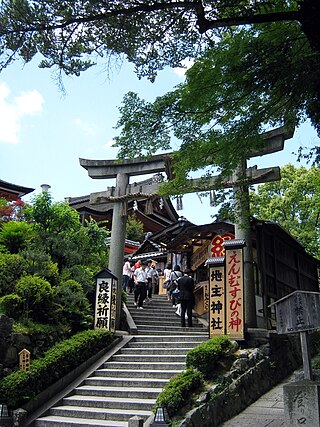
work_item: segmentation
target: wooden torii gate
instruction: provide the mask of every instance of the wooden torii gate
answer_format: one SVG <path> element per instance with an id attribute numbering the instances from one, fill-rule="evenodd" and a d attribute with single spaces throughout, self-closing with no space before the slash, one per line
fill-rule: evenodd
<path id="1" fill-rule="evenodd" d="M 112 222 L 109 263 L 108 267 L 118 279 L 116 325 L 118 329 L 120 320 L 122 273 L 127 215 L 127 203 L 129 199 L 138 199 L 142 197 L 151 197 L 156 194 L 161 184 L 161 172 L 168 172 L 170 165 L 170 153 L 151 156 L 147 158 L 139 158 L 124 160 L 90 160 L 80 158 L 80 165 L 88 171 L 88 175 L 94 179 L 101 179 L 116 178 L 116 187 L 108 187 L 106 191 L 90 194 L 90 204 L 96 204 L 109 201 L 114 203 Z M 192 179 L 188 181 L 188 186 L 183 189 L 184 193 L 207 191 L 217 188 L 234 187 L 235 204 L 239 205 L 239 220 L 235 228 L 236 238 L 245 239 L 247 244 L 244 253 L 245 307 L 245 327 L 256 327 L 255 295 L 253 278 L 251 238 L 249 237 L 250 227 L 248 213 L 248 200 L 243 204 L 243 196 L 239 197 L 239 193 L 247 194 L 249 185 L 273 181 L 280 179 L 280 167 L 273 167 L 262 169 L 255 167 L 247 168 L 245 161 L 235 173 L 233 177 L 221 180 L 220 176 L 213 176 L 208 179 Z M 288 131 L 283 127 L 263 134 L 263 142 L 260 149 L 251 153 L 250 158 L 282 150 L 285 140 L 293 137 L 293 131 Z M 151 184 L 136 183 L 129 184 L 129 176 L 137 176 L 147 174 L 157 174 Z"/>

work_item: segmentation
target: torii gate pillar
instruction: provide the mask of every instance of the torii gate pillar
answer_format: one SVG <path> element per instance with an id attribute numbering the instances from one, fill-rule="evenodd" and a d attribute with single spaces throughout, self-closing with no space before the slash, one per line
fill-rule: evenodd
<path id="1" fill-rule="evenodd" d="M 139 158 L 126 160 L 120 163 L 116 160 L 94 160 L 80 159 L 81 166 L 85 168 L 91 178 L 100 179 L 116 178 L 116 183 L 114 196 L 110 247 L 109 262 L 108 268 L 118 279 L 118 283 L 116 305 L 116 329 L 119 329 L 120 324 L 121 310 L 122 278 L 122 271 L 123 265 L 127 215 L 127 198 L 120 196 L 125 196 L 129 190 L 129 180 L 130 176 L 134 176 L 161 172 L 165 171 L 166 155 L 157 155 L 149 159 Z"/>
<path id="2" fill-rule="evenodd" d="M 123 256 L 125 243 L 127 214 L 125 216 L 121 210 L 122 203 L 127 204 L 127 200 L 122 202 L 118 201 L 114 201 L 112 220 L 111 237 L 108 269 L 118 278 L 118 287 L 117 292 L 119 299 L 117 296 L 116 319 L 116 328 L 118 328 L 121 314 L 121 301 L 122 279 Z M 116 177 L 116 192 L 115 196 L 122 196 L 126 194 L 127 185 L 129 184 L 129 175 L 124 173 L 118 173 Z M 126 207 L 124 211 L 127 211 Z"/>

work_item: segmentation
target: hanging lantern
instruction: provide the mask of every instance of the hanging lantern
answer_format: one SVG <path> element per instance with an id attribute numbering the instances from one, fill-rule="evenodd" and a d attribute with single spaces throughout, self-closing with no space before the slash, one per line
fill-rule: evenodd
<path id="1" fill-rule="evenodd" d="M 182 210 L 183 208 L 182 196 L 178 196 L 177 198 L 177 202 L 176 207 L 177 205 L 177 210 Z"/>
<path id="2" fill-rule="evenodd" d="M 146 202 L 145 208 L 145 212 L 143 212 L 147 215 L 152 215 L 153 213 L 153 208 L 152 199 L 150 198 L 148 198 Z"/>
<path id="3" fill-rule="evenodd" d="M 126 200 L 125 200 L 121 202 L 120 211 L 120 216 L 124 217 L 127 216 L 127 204 Z"/>
<path id="4" fill-rule="evenodd" d="M 216 198 L 214 190 L 211 190 L 210 193 L 210 206 L 213 207 L 216 205 Z"/>
<path id="5" fill-rule="evenodd" d="M 164 201 L 162 197 L 161 197 L 159 201 L 159 208 L 162 210 L 164 207 Z"/>
<path id="6" fill-rule="evenodd" d="M 138 210 L 138 204 L 136 200 L 134 200 L 133 205 L 133 210 L 136 211 Z"/>

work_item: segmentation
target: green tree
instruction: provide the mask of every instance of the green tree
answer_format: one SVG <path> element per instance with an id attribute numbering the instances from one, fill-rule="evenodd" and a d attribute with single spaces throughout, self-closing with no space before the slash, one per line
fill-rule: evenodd
<path id="1" fill-rule="evenodd" d="M 127 239 L 140 242 L 144 239 L 144 234 L 143 223 L 137 219 L 134 215 L 130 215 L 127 220 L 126 229 L 126 235 Z"/>
<path id="2" fill-rule="evenodd" d="M 310 254 L 320 259 L 320 170 L 314 167 L 309 169 L 302 167 L 296 168 L 290 164 L 281 168 L 281 180 L 277 182 L 262 184 L 257 187 L 257 191 L 250 192 L 251 208 L 251 214 L 260 219 L 273 221 L 277 222 L 292 234 L 305 248 Z"/>
<path id="3" fill-rule="evenodd" d="M 320 5 L 318 0 L 273 0 L 257 1 L 203 0 L 121 1 L 89 0 L 69 2 L 53 2 L 49 0 L 3 0 L 0 12 L 0 48 L 2 69 L 18 57 L 28 62 L 37 54 L 40 58 L 40 67 L 56 67 L 61 72 L 78 75 L 93 65 L 96 57 L 105 58 L 110 64 L 110 57 L 123 57 L 135 64 L 138 77 L 147 76 L 153 81 L 158 70 L 168 66 L 180 66 L 185 58 L 201 58 L 189 74 L 187 86 L 159 100 L 155 106 L 145 106 L 129 97 L 118 126 L 126 128 L 117 141 L 122 156 L 132 156 L 142 152 L 151 153 L 160 148 L 168 150 L 172 133 L 182 141 L 181 151 L 176 155 L 174 168 L 176 193 L 183 188 L 183 181 L 189 171 L 215 164 L 230 170 L 239 158 L 243 158 L 259 140 L 259 132 L 274 125 L 285 124 L 292 127 L 308 117 L 319 133 L 320 101 L 319 53 L 320 49 Z M 139 129 L 141 120 L 145 120 L 145 130 Z M 315 154 L 319 156 L 319 147 L 315 147 Z M 131 146 L 129 138 L 136 135 Z"/>
<path id="4" fill-rule="evenodd" d="M 22 249 L 25 248 L 30 240 L 32 232 L 31 227 L 26 222 L 20 221 L 10 221 L 5 223 L 4 223 L 0 229 L 0 245 L 3 245 L 4 248 L 12 254 L 17 253 Z"/>
<path id="5" fill-rule="evenodd" d="M 121 158 L 132 157 L 138 154 L 147 156 L 160 149 L 167 150 L 171 148 L 171 140 L 177 145 L 177 139 L 181 142 L 179 150 L 173 153 L 172 181 L 164 185 L 163 191 L 172 194 L 182 193 L 191 172 L 206 168 L 203 176 L 210 176 L 217 166 L 226 176 L 230 176 L 241 161 L 249 157 L 251 152 L 257 150 L 262 142 L 261 134 L 266 130 L 278 126 L 286 126 L 288 131 L 309 118 L 320 135 L 320 54 L 312 48 L 298 26 L 294 24 L 288 25 L 271 23 L 258 26 L 246 27 L 224 34 L 218 42 L 208 48 L 187 72 L 185 82 L 177 86 L 175 90 L 157 98 L 153 103 L 142 100 L 134 93 L 130 92 L 124 97 L 117 128 L 121 130 L 120 135 L 115 138 Z M 315 162 L 320 160 L 319 147 L 314 147 Z M 311 84 L 305 85 L 305 80 Z"/>
<path id="6" fill-rule="evenodd" d="M 249 192 L 250 198 L 250 214 L 258 219 L 277 222 L 294 236 L 304 247 L 308 253 L 320 259 L 320 170 L 315 167 L 308 169 L 304 167 L 297 168 L 291 164 L 281 167 L 281 180 L 276 182 L 261 184 Z M 235 220 L 232 196 L 228 201 L 229 194 L 221 205 L 218 212 L 217 217 L 221 220 L 228 219 Z"/>
<path id="7" fill-rule="evenodd" d="M 37 234 L 34 242 L 35 248 L 44 250 L 58 266 L 60 273 L 64 267 L 79 264 L 91 265 L 100 267 L 106 262 L 107 252 L 105 241 L 108 232 L 101 228 L 93 221 L 87 223 L 85 228 L 81 225 L 78 213 L 65 202 L 53 202 L 50 193 L 44 192 L 33 199 L 31 204 L 26 210 L 26 216 L 34 225 Z"/>
<path id="8" fill-rule="evenodd" d="M 314 49 L 320 49 L 319 32 L 319 0 L 269 0 L 253 2 L 249 0 L 234 1 L 226 0 L 186 0 L 182 1 L 170 0 L 153 1 L 145 0 L 133 0 L 111 1 L 101 0 L 65 1 L 53 2 L 49 0 L 2 0 L 0 12 L 0 51 L 2 55 L 1 66 L 5 67 L 18 56 L 27 62 L 40 53 L 43 58 L 40 63 L 41 68 L 56 66 L 68 74 L 78 74 L 92 65 L 96 56 L 108 58 L 113 55 L 122 55 L 135 64 L 140 75 L 147 75 L 153 79 L 156 71 L 167 65 L 176 66 L 185 58 L 195 56 L 200 47 L 220 36 L 220 28 L 272 22 L 298 22 Z"/>

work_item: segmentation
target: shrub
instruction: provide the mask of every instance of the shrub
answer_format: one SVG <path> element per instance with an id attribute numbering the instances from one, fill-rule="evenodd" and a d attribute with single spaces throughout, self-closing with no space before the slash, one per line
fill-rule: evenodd
<path id="1" fill-rule="evenodd" d="M 21 276 L 25 271 L 26 266 L 26 262 L 20 255 L 16 254 L 6 254 L 0 252 L 0 296 L 4 296 L 4 295 L 13 293 L 15 285 Z"/>
<path id="2" fill-rule="evenodd" d="M 198 371 L 191 368 L 186 370 L 170 379 L 169 383 L 165 386 L 163 390 L 159 395 L 156 402 L 156 407 L 161 406 L 166 408 L 168 412 L 169 416 L 176 414 L 179 410 L 189 402 L 192 393 L 200 388 L 203 384 L 203 375 Z"/>
<path id="3" fill-rule="evenodd" d="M 12 254 L 17 254 L 20 250 L 26 246 L 29 238 L 31 234 L 31 228 L 29 224 L 25 222 L 19 221 L 10 221 L 3 224 L 0 231 L 0 244 L 3 244 L 6 249 Z"/>
<path id="4" fill-rule="evenodd" d="M 74 280 L 67 280 L 54 289 L 55 319 L 57 321 L 63 324 L 69 324 L 73 332 L 76 333 L 93 325 L 93 314 L 88 300 L 86 297 L 82 287 L 79 283 Z"/>
<path id="5" fill-rule="evenodd" d="M 92 330 L 79 333 L 71 338 L 61 342 L 45 353 L 43 358 L 31 362 L 31 366 L 29 371 L 18 371 L 11 374 L 4 378 L 0 383 L 0 395 L 10 407 L 14 409 L 22 406 L 41 392 L 84 362 L 99 351 L 107 347 L 113 341 L 114 337 L 109 331 L 103 330 Z"/>
<path id="6" fill-rule="evenodd" d="M 23 276 L 17 283 L 15 287 L 15 292 L 21 299 L 23 303 L 23 310 L 22 315 L 28 318 L 29 316 L 33 319 L 39 321 L 43 321 L 50 318 L 50 314 L 52 311 L 52 302 L 53 290 L 49 282 L 35 275 L 31 276 Z"/>
<path id="7" fill-rule="evenodd" d="M 9 317 L 15 319 L 15 320 L 19 318 L 22 310 L 22 301 L 20 297 L 18 295 L 14 294 L 4 295 L 0 300 L 0 303 L 1 311 Z"/>
<path id="8" fill-rule="evenodd" d="M 220 358 L 233 348 L 233 345 L 229 339 L 225 336 L 211 338 L 211 339 L 202 343 L 187 353 L 186 362 L 187 368 L 192 367 L 199 370 L 203 374 L 205 378 L 212 378 L 217 367 L 216 365 Z"/>

